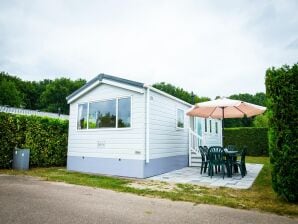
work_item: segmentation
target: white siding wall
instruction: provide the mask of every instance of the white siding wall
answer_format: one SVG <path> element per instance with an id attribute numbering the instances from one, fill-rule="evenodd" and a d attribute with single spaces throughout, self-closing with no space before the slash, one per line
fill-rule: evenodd
<path id="1" fill-rule="evenodd" d="M 150 159 L 180 155 L 188 155 L 188 139 L 189 117 L 185 115 L 184 129 L 176 128 L 177 113 L 177 109 L 183 109 L 185 113 L 190 107 L 186 105 L 162 95 L 153 91 L 150 91 L 150 107 L 149 121 L 150 125 L 149 136 L 150 149 L 149 153 L 150 155 Z"/>
<path id="2" fill-rule="evenodd" d="M 145 96 L 142 94 L 105 84 L 101 84 L 74 102 L 70 106 L 69 129 L 68 152 L 68 156 L 78 156 L 93 157 L 110 158 L 133 159 L 145 159 Z M 132 127 L 128 129 L 101 129 L 81 130 L 77 130 L 77 122 L 78 104 L 80 103 L 115 98 L 125 96 L 132 96 Z M 98 146 L 98 143 L 104 143 L 105 146 Z"/>

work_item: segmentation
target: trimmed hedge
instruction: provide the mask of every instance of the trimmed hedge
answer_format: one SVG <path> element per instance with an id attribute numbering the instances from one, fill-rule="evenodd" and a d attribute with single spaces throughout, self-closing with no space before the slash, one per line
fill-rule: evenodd
<path id="1" fill-rule="evenodd" d="M 296 64 L 291 67 L 285 66 L 277 69 L 273 68 L 266 70 L 266 92 L 268 101 L 269 119 L 269 138 L 270 160 L 272 167 L 272 181 L 273 189 L 283 198 L 294 203 L 298 201 L 298 185 L 297 187 L 298 179 L 298 64 Z"/>
<path id="2" fill-rule="evenodd" d="M 247 146 L 247 155 L 256 156 L 268 156 L 268 130 L 267 128 L 245 127 L 240 127 L 238 128 L 225 128 L 224 131 L 224 144 L 225 146 L 229 145 L 233 145 L 237 148 L 241 149 L 243 146 Z"/>
<path id="3" fill-rule="evenodd" d="M 57 166 L 62 166 L 66 165 L 67 149 L 68 121 L 65 121 L 57 119 L 48 118 L 32 116 L 16 115 L 4 113 L 0 113 L 0 168 L 10 168 L 12 164 L 13 153 L 14 147 L 23 148 L 30 148 L 30 166 L 32 167 L 36 166 L 40 167 Z"/>

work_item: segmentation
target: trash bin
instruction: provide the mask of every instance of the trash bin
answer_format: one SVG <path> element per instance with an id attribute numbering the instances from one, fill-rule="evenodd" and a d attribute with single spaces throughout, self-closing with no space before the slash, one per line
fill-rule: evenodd
<path id="1" fill-rule="evenodd" d="M 14 150 L 13 159 L 13 169 L 22 170 L 28 170 L 29 168 L 29 164 L 30 150 L 28 149 L 16 149 Z"/>

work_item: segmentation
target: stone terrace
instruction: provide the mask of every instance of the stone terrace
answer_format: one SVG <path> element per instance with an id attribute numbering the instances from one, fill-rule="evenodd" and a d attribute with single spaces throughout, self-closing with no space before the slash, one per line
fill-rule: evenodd
<path id="1" fill-rule="evenodd" d="M 227 177 L 226 174 L 224 180 L 221 173 L 215 175 L 211 178 L 206 171 L 206 173 L 200 174 L 200 167 L 187 167 L 177 170 L 159 175 L 148 178 L 146 179 L 153 180 L 163 181 L 165 182 L 180 183 L 195 184 L 210 187 L 226 187 L 240 189 L 246 189 L 250 188 L 261 170 L 263 166 L 262 164 L 251 164 L 247 163 L 246 165 L 247 171 L 247 175 L 243 179 L 239 173 L 233 173 L 233 177 Z"/>

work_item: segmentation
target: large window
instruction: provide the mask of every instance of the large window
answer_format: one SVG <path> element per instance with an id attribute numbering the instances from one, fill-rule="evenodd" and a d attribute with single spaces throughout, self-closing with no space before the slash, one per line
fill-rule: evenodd
<path id="1" fill-rule="evenodd" d="M 86 129 L 87 127 L 87 107 L 88 107 L 87 103 L 83 103 L 85 104 L 79 104 L 78 109 L 78 114 L 77 125 L 78 129 Z"/>
<path id="2" fill-rule="evenodd" d="M 87 129 L 110 128 L 124 128 L 131 127 L 131 97 L 127 97 L 125 98 L 119 98 L 101 101 L 91 102 L 89 103 L 79 104 L 78 109 L 78 118 L 77 125 L 78 129 Z M 89 105 L 89 110 L 88 108 Z"/>
<path id="3" fill-rule="evenodd" d="M 89 106 L 89 114 L 88 127 L 89 129 L 98 128 L 103 128 L 116 127 L 116 100 L 112 100 L 102 101 L 90 103 Z"/>
<path id="4" fill-rule="evenodd" d="M 131 125 L 131 98 L 123 98 L 118 100 L 118 127 L 121 128 L 126 127 L 130 127 Z"/>
<path id="5" fill-rule="evenodd" d="M 181 109 L 177 109 L 177 128 L 184 128 L 184 111 Z"/>

